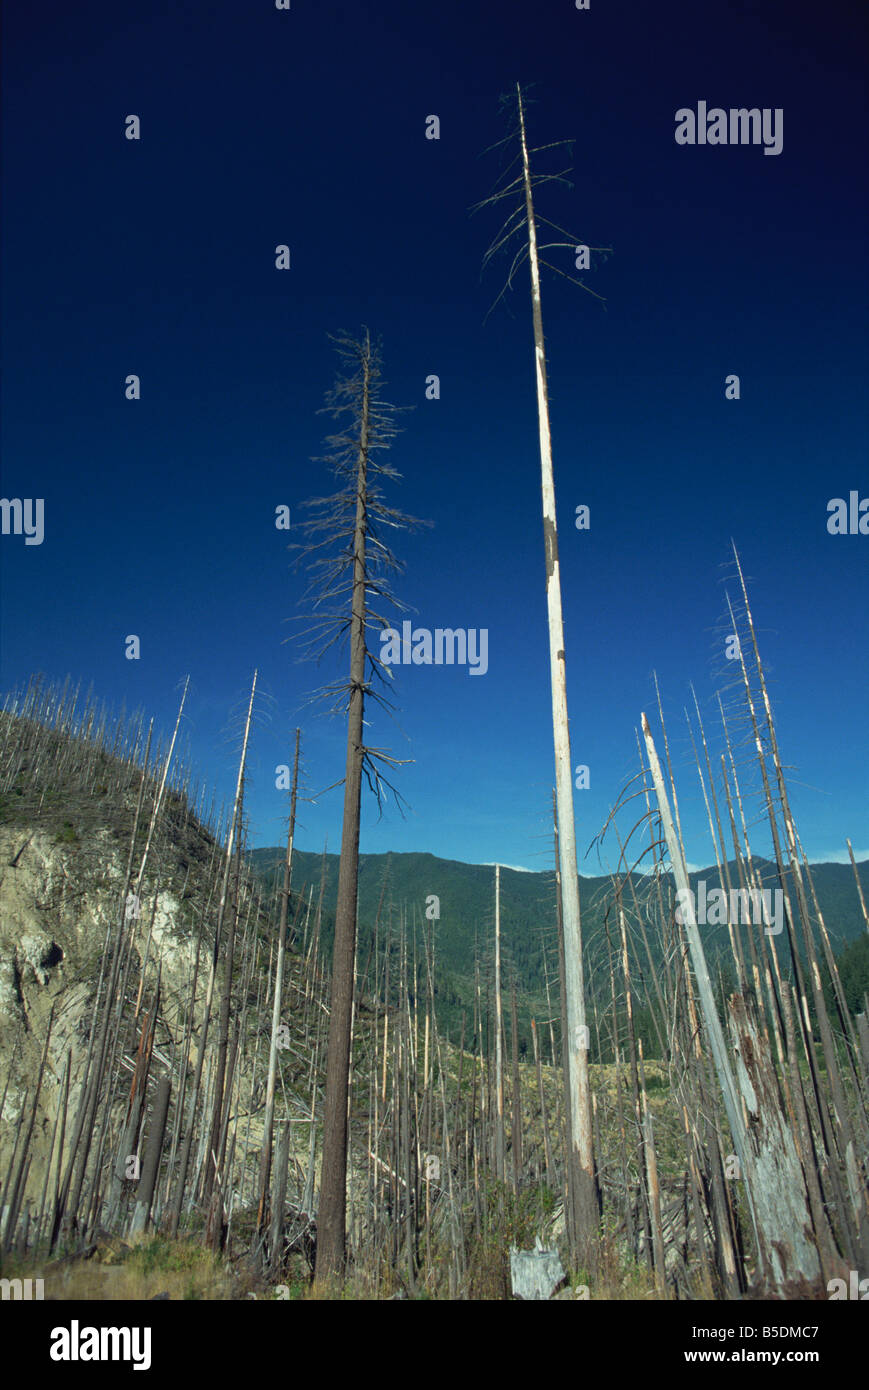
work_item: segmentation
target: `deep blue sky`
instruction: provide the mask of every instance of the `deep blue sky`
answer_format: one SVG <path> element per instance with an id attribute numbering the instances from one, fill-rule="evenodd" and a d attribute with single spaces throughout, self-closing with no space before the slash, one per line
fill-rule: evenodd
<path id="1" fill-rule="evenodd" d="M 2 496 L 45 498 L 45 543 L 2 537 L 2 688 L 38 671 L 88 682 L 112 704 L 140 705 L 171 729 L 180 678 L 193 676 L 187 728 L 195 768 L 225 796 L 235 780 L 230 712 L 242 704 L 255 666 L 266 693 L 252 746 L 249 806 L 253 844 L 279 842 L 286 803 L 273 781 L 300 721 L 309 792 L 343 776 L 344 728 L 302 708 L 321 676 L 283 644 L 301 589 L 273 510 L 329 489 L 318 455 L 328 421 L 317 413 L 337 366 L 327 333 L 365 323 L 382 336 L 391 399 L 415 407 L 391 457 L 405 479 L 389 500 L 435 525 L 395 544 L 408 569 L 397 587 L 424 625 L 489 629 L 489 674 L 472 678 L 464 668 L 398 667 L 396 685 L 403 735 L 374 716 L 371 740 L 416 761 L 398 775 L 409 818 L 365 804 L 362 851 L 421 849 L 452 858 L 547 867 L 552 754 L 537 436 L 527 269 L 508 303 L 483 324 L 507 265 L 479 274 L 498 214 L 467 215 L 498 176 L 497 157 L 480 153 L 504 133 L 497 100 L 518 79 L 537 84 L 529 119 L 534 144 L 573 135 L 574 191 L 541 191 L 539 209 L 613 255 L 588 277 L 607 308 L 552 274 L 544 283 L 574 763 L 590 765 L 591 789 L 576 794 L 581 857 L 636 763 L 635 726 L 654 701 L 651 672 L 658 670 L 676 761 L 690 860 L 711 858 L 682 713 L 692 679 L 711 719 L 724 604 L 721 577 L 733 536 L 748 572 L 802 839 L 812 858 L 840 857 L 846 835 L 867 855 L 867 537 L 829 537 L 826 502 L 855 488 L 869 496 L 866 16 L 863 4 L 597 0 L 583 13 L 570 0 L 347 4 L 293 0 L 289 13 L 258 2 L 10 4 L 5 7 L 3 133 Z M 676 146 L 674 112 L 698 103 L 784 109 L 784 149 Z M 301 847 L 339 846 L 341 791 L 301 809 Z M 591 505 L 592 531 L 577 533 L 572 516 L 579 502 Z M 142 376 L 142 401 L 123 399 L 127 373 Z M 124 659 L 125 634 L 141 635 L 142 660 Z M 292 270 L 274 269 L 274 247 L 291 245 Z M 724 400 L 726 374 L 740 374 L 741 400 Z M 441 376 L 441 400 L 424 400 L 426 374 Z M 140 142 L 123 138 L 128 113 L 142 118 Z M 426 115 L 440 116 L 441 140 L 425 140 Z"/>

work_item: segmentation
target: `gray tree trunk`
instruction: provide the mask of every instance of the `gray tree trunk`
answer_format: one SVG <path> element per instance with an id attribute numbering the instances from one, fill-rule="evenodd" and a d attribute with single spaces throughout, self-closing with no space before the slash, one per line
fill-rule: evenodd
<path id="1" fill-rule="evenodd" d="M 572 772 L 567 706 L 564 640 L 553 469 L 536 227 L 522 94 L 517 84 L 531 279 L 541 465 L 551 683 L 564 944 L 567 1017 L 567 1055 L 570 1102 L 567 1153 L 570 1196 L 578 1247 L 576 1254 L 581 1263 L 592 1263 L 600 1210 L 594 1160 L 591 1089 L 588 1062 L 588 1032 L 586 1020 Z"/>

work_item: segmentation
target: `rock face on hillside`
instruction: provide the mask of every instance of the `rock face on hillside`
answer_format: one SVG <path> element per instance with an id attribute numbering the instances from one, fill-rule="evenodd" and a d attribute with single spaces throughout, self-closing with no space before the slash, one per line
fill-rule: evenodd
<path id="1" fill-rule="evenodd" d="M 237 1226 L 258 1201 L 276 925 L 273 903 L 252 880 L 243 855 L 229 862 L 212 832 L 196 818 L 180 785 L 164 780 L 165 753 L 148 752 L 140 723 L 129 730 L 88 709 L 83 732 L 62 733 L 73 721 L 57 714 L 53 696 L 42 701 L 49 723 L 0 711 L 0 1242 L 45 1243 L 56 1219 L 61 1238 L 80 1239 L 100 1227 L 127 1232 L 149 1161 L 156 1176 L 146 1209 L 157 1223 L 170 1220 L 176 1193 L 184 1192 L 184 1215 L 199 1201 L 191 1220 L 209 1219 L 206 1177 L 214 1160 L 214 1113 L 221 1115 L 219 1170 L 224 1224 L 231 1209 Z M 302 959 L 289 948 L 286 957 L 278 1061 L 277 1131 L 290 1120 L 286 1161 L 313 1197 L 311 1097 L 319 1094 L 322 1055 L 323 982 L 315 967 L 301 979 Z M 60 1174 L 73 1178 L 57 1209 L 53 1201 Z M 231 940 L 233 965 L 230 993 L 225 988 Z M 86 1078 L 100 1078 L 95 1092 Z"/>
<path id="2" fill-rule="evenodd" d="M 54 1008 L 50 1042 L 34 1128 L 32 1173 L 36 1178 L 47 1154 L 63 1072 L 69 1055 L 72 1075 L 71 1113 L 77 1100 L 75 1078 L 81 1074 L 95 1015 L 100 968 L 121 916 L 125 868 L 123 850 L 109 827 L 92 827 L 82 839 L 62 838 L 49 829 L 0 824 L 0 1053 L 5 1100 L 0 1127 L 0 1173 L 4 1173 L 20 1116 L 29 1121 L 49 1019 Z M 145 911 L 136 923 L 127 992 L 135 998 L 144 951 L 161 966 L 162 1022 L 170 1034 L 189 985 L 195 952 L 188 908 L 174 884 L 145 899 Z"/>

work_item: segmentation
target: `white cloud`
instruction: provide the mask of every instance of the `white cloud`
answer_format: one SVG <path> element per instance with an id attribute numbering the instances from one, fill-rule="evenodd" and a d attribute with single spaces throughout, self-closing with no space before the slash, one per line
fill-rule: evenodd
<path id="1" fill-rule="evenodd" d="M 501 863 L 499 867 L 509 869 L 518 872 L 533 873 L 537 871 L 521 866 L 512 865 Z M 483 866 L 490 867 L 494 867 L 496 866 L 494 861 L 485 861 Z"/>
<path id="2" fill-rule="evenodd" d="M 650 864 L 646 867 L 638 866 L 634 871 L 638 876 L 643 877 L 653 876 L 656 865 Z M 699 865 L 687 860 L 686 867 L 688 874 L 696 874 L 710 867 L 707 865 Z M 663 874 L 672 874 L 672 865 L 671 861 L 667 860 L 660 866 Z"/>
<path id="3" fill-rule="evenodd" d="M 851 864 L 847 849 L 833 853 L 829 853 L 822 856 L 809 856 L 809 864 L 831 863 L 842 864 Z M 869 849 L 854 850 L 854 859 L 859 863 L 869 860 Z"/>

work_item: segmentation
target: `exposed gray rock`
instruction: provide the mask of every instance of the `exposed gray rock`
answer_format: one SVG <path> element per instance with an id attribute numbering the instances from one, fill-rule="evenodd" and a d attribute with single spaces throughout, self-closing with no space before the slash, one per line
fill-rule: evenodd
<path id="1" fill-rule="evenodd" d="M 524 1301 L 537 1300 L 549 1300 L 565 1278 L 565 1273 L 557 1250 L 545 1249 L 538 1236 L 535 1250 L 521 1251 L 511 1247 L 510 1261 L 511 1265 L 511 1284 L 513 1296 Z"/>

